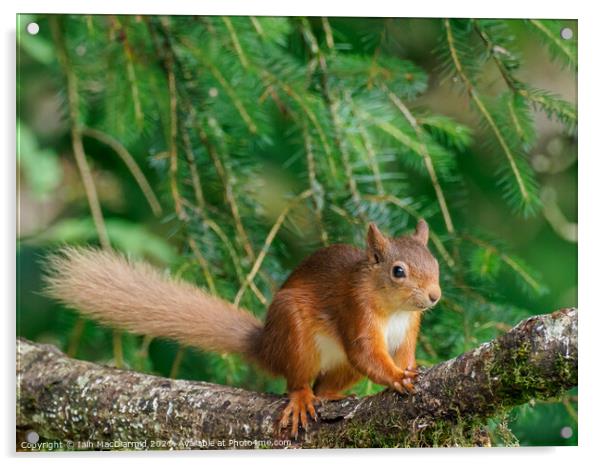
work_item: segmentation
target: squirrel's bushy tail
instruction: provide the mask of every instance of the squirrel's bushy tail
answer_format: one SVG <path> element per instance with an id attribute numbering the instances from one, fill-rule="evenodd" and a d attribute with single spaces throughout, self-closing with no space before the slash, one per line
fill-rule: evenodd
<path id="1" fill-rule="evenodd" d="M 146 263 L 130 261 L 117 253 L 88 248 L 67 247 L 50 257 L 45 279 L 47 293 L 67 305 L 100 322 L 140 334 L 170 338 L 189 345 L 216 352 L 237 353 L 253 359 L 253 346 L 262 329 L 262 323 L 249 312 L 238 308 L 223 300 L 205 293 L 191 284 L 166 277 L 156 269 Z"/>

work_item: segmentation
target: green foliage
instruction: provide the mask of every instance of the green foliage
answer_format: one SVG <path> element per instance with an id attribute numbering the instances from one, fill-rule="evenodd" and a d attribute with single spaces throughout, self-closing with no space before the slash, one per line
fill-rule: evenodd
<path id="1" fill-rule="evenodd" d="M 435 52 L 419 60 L 398 45 L 401 30 L 413 41 L 419 28 L 404 28 L 407 20 L 239 17 L 38 16 L 40 35 L 20 37 L 20 84 L 24 89 L 34 73 L 47 75 L 59 100 L 61 118 L 69 118 L 69 85 L 75 86 L 78 99 L 74 120 L 55 139 L 33 132 L 35 119 L 27 113 L 26 96 L 20 104 L 20 170 L 30 189 L 48 192 L 61 188 L 57 155 L 71 148 L 71 129 L 91 128 L 111 137 L 131 153 L 160 199 L 164 213 L 152 219 L 137 182 L 107 147 L 87 137 L 83 140 L 98 188 L 111 244 L 117 249 L 148 258 L 214 294 L 238 303 L 261 317 L 275 291 L 299 261 L 320 246 L 340 242 L 363 245 L 367 223 L 374 220 L 391 236 L 411 231 L 419 217 L 431 224 L 431 248 L 440 261 L 444 299 L 437 309 L 426 314 L 418 352 L 419 364 L 428 365 L 445 360 L 501 333 L 534 310 L 552 311 L 539 306 L 547 292 L 541 263 L 531 264 L 528 247 L 499 237 L 506 223 L 531 231 L 544 225 L 539 188 L 545 177 L 534 170 L 530 160 L 543 139 L 536 118 L 538 111 L 562 126 L 562 138 L 575 139 L 577 122 L 575 105 L 525 79 L 525 35 L 535 30 L 547 49 L 573 80 L 576 69 L 576 40 L 566 41 L 559 36 L 563 22 L 491 20 L 419 20 L 437 34 Z M 140 370 L 281 392 L 284 382 L 259 375 L 238 357 L 226 357 L 179 348 L 173 343 L 127 335 L 122 338 L 125 364 Z M 20 321 L 24 334 L 53 341 L 83 357 L 108 361 L 114 357 L 111 330 L 87 323 L 83 328 L 73 312 L 48 308 L 38 323 L 29 319 L 34 305 L 25 296 Z M 99 236 L 81 193 L 79 199 L 45 230 L 21 242 L 23 258 L 29 257 L 27 247 L 50 248 L 61 242 L 95 242 Z M 461 111 L 453 112 L 427 98 L 431 90 L 451 84 L 461 90 Z M 494 223 L 476 216 L 475 185 L 485 185 Z M 109 173 L 127 186 L 124 204 L 112 203 Z M 361 395 L 381 388 L 365 380 L 354 389 Z"/>
<path id="2" fill-rule="evenodd" d="M 173 246 L 163 238 L 149 231 L 145 226 L 125 220 L 115 218 L 107 220 L 106 224 L 108 233 L 114 246 L 119 250 L 125 251 L 134 258 L 148 258 L 159 263 L 174 263 L 176 255 Z M 57 245 L 61 243 L 80 244 L 88 244 L 95 241 L 97 235 L 93 221 L 89 218 L 66 218 L 59 221 L 42 233 L 33 238 L 31 242 L 46 245 Z"/>
<path id="3" fill-rule="evenodd" d="M 44 149 L 39 146 L 34 134 L 31 129 L 17 121 L 17 136 L 19 143 L 19 151 L 21 155 L 19 162 L 23 175 L 27 180 L 28 184 L 32 186 L 32 191 L 35 196 L 42 199 L 48 196 L 60 184 L 62 176 L 58 156 L 55 152 L 49 149 Z"/>
<path id="4" fill-rule="evenodd" d="M 551 55 L 566 67 L 575 70 L 577 69 L 577 41 L 563 40 L 561 33 L 565 26 L 563 21 L 557 20 L 541 20 L 531 19 L 526 21 L 532 29 L 538 36 L 540 40 L 548 49 Z"/>
<path id="5" fill-rule="evenodd" d="M 514 74 L 520 67 L 520 57 L 513 51 L 515 39 L 509 31 L 508 22 L 500 20 L 444 20 L 445 36 L 438 48 L 442 69 L 446 75 L 458 78 L 475 108 L 482 118 L 482 126 L 492 132 L 491 148 L 497 151 L 504 160 L 498 171 L 498 183 L 502 190 L 504 198 L 514 210 L 528 216 L 533 215 L 541 206 L 538 192 L 539 188 L 533 169 L 527 162 L 527 153 L 535 139 L 532 111 L 526 101 L 544 110 L 549 117 L 554 116 L 565 124 L 569 133 L 574 131 L 575 119 L 571 118 L 574 113 L 574 107 L 542 90 L 535 89 L 519 80 Z M 548 37 L 547 42 L 552 50 L 564 52 L 570 65 L 576 67 L 576 61 L 573 52 L 576 46 L 561 38 L 559 24 L 530 19 L 530 24 Z M 508 89 L 495 100 L 480 96 L 479 81 L 486 64 L 490 59 L 495 64 Z"/>

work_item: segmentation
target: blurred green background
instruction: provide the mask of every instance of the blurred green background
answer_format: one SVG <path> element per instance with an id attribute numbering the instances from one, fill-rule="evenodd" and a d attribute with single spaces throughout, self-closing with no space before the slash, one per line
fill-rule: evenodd
<path id="1" fill-rule="evenodd" d="M 18 157 L 17 336 L 54 344 L 77 358 L 119 365 L 151 373 L 230 384 L 251 389 L 284 392 L 284 381 L 269 379 L 238 359 L 179 347 L 175 342 L 119 333 L 89 321 L 47 299 L 41 292 L 43 258 L 62 244 L 102 244 L 103 230 L 114 248 L 150 262 L 233 301 L 264 244 L 268 252 L 256 280 L 257 292 L 246 290 L 240 303 L 260 316 L 277 286 L 303 257 L 321 245 L 341 241 L 362 245 L 367 220 L 377 221 L 388 234 L 400 234 L 412 228 L 418 215 L 426 217 L 439 242 L 431 247 L 442 263 L 443 302 L 425 316 L 418 352 L 419 364 L 430 365 L 450 358 L 503 332 L 526 316 L 577 305 L 577 209 L 576 66 L 577 21 L 492 21 L 417 19 L 80 16 L 18 16 Z M 506 444 L 497 426 L 507 424 L 521 445 L 577 445 L 577 390 L 558 399 L 529 403 L 490 423 L 494 443 Z M 532 184 L 532 204 L 516 197 L 500 141 L 450 58 L 450 36 L 456 40 L 466 77 L 500 125 L 498 129 L 521 164 L 518 169 Z M 90 193 L 86 191 L 73 149 L 80 138 L 102 214 L 100 221 L 90 214 Z M 313 195 L 291 208 L 270 244 L 263 242 L 292 197 L 310 186 Z M 352 390 L 361 395 L 382 389 L 365 380 Z M 26 25 L 34 20 L 41 28 L 37 35 L 26 34 Z M 446 208 L 454 222 L 451 230 L 442 213 Z M 444 192 L 444 203 L 435 195 L 437 182 Z M 425 165 L 430 157 L 438 183 Z M 568 40 L 561 34 L 567 27 L 573 33 Z"/>

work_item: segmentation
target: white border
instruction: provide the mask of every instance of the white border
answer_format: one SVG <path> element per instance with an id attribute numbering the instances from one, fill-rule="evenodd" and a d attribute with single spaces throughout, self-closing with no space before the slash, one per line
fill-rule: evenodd
<path id="1" fill-rule="evenodd" d="M 479 2 L 467 0 L 441 1 L 398 1 L 370 0 L 354 4 L 309 0 L 297 2 L 258 0 L 173 1 L 129 0 L 78 1 L 60 0 L 22 0 L 15 4 L 2 2 L 1 9 L 3 66 L 1 91 L 4 108 L 0 113 L 0 126 L 3 149 L 1 157 L 3 214 L 4 224 L 0 251 L 3 275 L 0 280 L 4 300 L 5 340 L 1 345 L 6 370 L 2 390 L 5 414 L 1 426 L 4 451 L 14 461 L 14 375 L 15 242 L 15 28 L 17 12 L 64 13 L 70 12 L 140 14 L 218 14 L 363 16 L 464 17 L 550 17 L 579 19 L 579 97 L 579 118 L 579 202 L 580 224 L 579 245 L 580 379 L 579 448 L 536 448 L 481 450 L 367 450 L 282 452 L 268 451 L 246 452 L 177 452 L 146 454 L 111 454 L 111 458 L 126 459 L 131 463 L 164 464 L 167 459 L 185 460 L 196 465 L 208 462 L 262 464 L 304 464 L 318 459 L 365 465 L 372 457 L 384 462 L 409 462 L 415 464 L 483 464 L 508 466 L 508 463 L 538 462 L 547 464 L 589 464 L 593 458 L 600 460 L 598 426 L 602 423 L 600 394 L 600 339 L 596 332 L 600 328 L 602 308 L 597 295 L 602 277 L 600 206 L 602 179 L 600 141 L 602 104 L 599 92 L 602 74 L 599 57 L 601 16 L 595 11 L 594 2 L 505 0 L 501 2 Z M 62 463 L 69 458 L 79 461 L 104 462 L 108 456 L 95 454 L 44 454 L 43 456 L 19 455 L 26 463 L 35 459 Z"/>

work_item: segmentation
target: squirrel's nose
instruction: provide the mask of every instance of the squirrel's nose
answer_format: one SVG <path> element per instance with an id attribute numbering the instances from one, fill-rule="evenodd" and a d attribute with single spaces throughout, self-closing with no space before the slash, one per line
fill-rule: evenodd
<path id="1" fill-rule="evenodd" d="M 432 304 L 434 304 L 440 299 L 441 295 L 441 291 L 437 290 L 432 290 L 434 291 L 430 291 L 428 295 L 430 300 Z"/>

